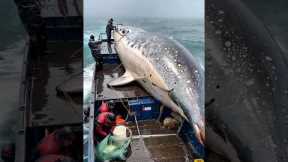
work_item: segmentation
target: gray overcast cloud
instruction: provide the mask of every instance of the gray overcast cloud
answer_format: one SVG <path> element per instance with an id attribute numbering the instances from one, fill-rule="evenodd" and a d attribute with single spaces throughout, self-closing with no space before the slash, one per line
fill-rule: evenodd
<path id="1" fill-rule="evenodd" d="M 85 16 L 110 17 L 119 17 L 123 16 L 127 17 L 131 16 L 138 17 L 138 16 L 143 17 L 171 17 L 176 18 L 187 17 L 204 18 L 204 0 L 84 0 L 84 10 Z"/>

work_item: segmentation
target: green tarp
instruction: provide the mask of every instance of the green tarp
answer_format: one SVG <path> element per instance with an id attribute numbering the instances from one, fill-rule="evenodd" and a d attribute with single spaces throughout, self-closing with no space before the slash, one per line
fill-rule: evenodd
<path id="1" fill-rule="evenodd" d="M 96 146 L 95 153 L 96 161 L 115 160 L 126 160 L 129 153 L 129 149 L 131 141 L 131 137 L 123 139 L 124 138 L 118 138 L 114 136 L 110 135 L 109 135 L 104 139 Z"/>

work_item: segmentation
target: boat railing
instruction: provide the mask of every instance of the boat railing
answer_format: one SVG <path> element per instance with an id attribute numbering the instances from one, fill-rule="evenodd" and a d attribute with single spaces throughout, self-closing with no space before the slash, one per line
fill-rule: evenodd
<path id="1" fill-rule="evenodd" d="M 15 158 L 15 162 L 24 162 L 25 160 L 25 154 L 26 134 L 26 128 L 29 123 L 30 111 L 27 107 L 30 103 L 30 84 L 29 80 L 27 76 L 30 69 L 28 61 L 29 61 L 29 54 L 30 48 L 28 38 L 26 40 L 27 45 L 24 53 L 21 77 L 21 80 L 19 94 L 19 115 L 21 119 L 19 122 L 17 135 L 16 136 L 16 150 L 15 154 L 17 155 Z"/>
<path id="2" fill-rule="evenodd" d="M 106 33 L 100 33 L 98 37 L 98 41 L 102 41 L 106 39 L 103 39 L 103 35 L 106 35 Z"/>
<path id="3" fill-rule="evenodd" d="M 116 24 L 115 29 L 116 30 L 118 30 L 119 26 L 123 26 L 123 24 Z"/>
<path id="4" fill-rule="evenodd" d="M 95 82 L 93 80 L 92 84 L 91 94 L 93 97 L 92 96 L 90 102 L 89 119 L 88 123 L 89 122 L 88 126 L 89 130 L 88 141 L 88 162 L 93 162 L 95 161 L 94 152 L 95 152 L 94 147 L 94 123 L 95 107 L 95 103 L 94 96 L 96 95 L 97 89 L 97 83 L 93 83 Z M 96 76 L 96 70 L 94 70 L 93 74 L 93 78 L 97 77 Z M 92 79 L 94 80 L 96 79 Z M 96 67 L 96 64 L 95 65 Z"/>

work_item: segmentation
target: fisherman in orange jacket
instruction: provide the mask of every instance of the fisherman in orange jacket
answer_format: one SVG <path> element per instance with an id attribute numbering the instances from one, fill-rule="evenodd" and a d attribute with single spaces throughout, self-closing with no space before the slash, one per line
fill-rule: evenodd
<path id="1" fill-rule="evenodd" d="M 120 115 L 117 115 L 116 118 L 116 126 L 119 125 L 126 125 L 126 123 L 125 119 L 122 119 L 124 118 Z"/>

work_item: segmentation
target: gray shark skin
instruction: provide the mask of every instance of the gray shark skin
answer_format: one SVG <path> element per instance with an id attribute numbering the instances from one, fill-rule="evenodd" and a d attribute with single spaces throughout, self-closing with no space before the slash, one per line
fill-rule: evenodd
<path id="1" fill-rule="evenodd" d="M 177 112 L 190 122 L 196 133 L 198 140 L 203 143 L 205 137 L 204 112 L 204 69 L 200 67 L 199 63 L 195 61 L 193 55 L 186 49 L 176 41 L 154 33 L 150 33 L 138 28 L 127 26 L 120 26 L 113 34 L 115 42 L 115 47 L 121 61 L 125 68 L 125 75 L 108 84 L 111 86 L 120 86 L 128 83 L 132 81 L 137 81 L 149 93 L 164 104 L 166 106 Z"/>
<path id="2" fill-rule="evenodd" d="M 288 92 L 287 57 L 264 25 L 244 4 L 237 0 L 224 0 L 218 1 L 208 0 L 206 3 L 206 42 L 205 65 L 206 73 L 205 77 L 206 81 L 206 100 L 214 99 L 216 101 L 206 108 L 206 121 L 210 127 L 206 130 L 206 145 L 208 149 L 213 151 L 227 159 L 224 161 L 259 162 L 277 162 L 288 161 L 287 154 L 287 136 L 288 128 L 287 120 L 288 112 L 287 104 L 288 100 L 287 96 Z M 217 162 L 218 160 L 207 157 L 207 161 Z"/>

